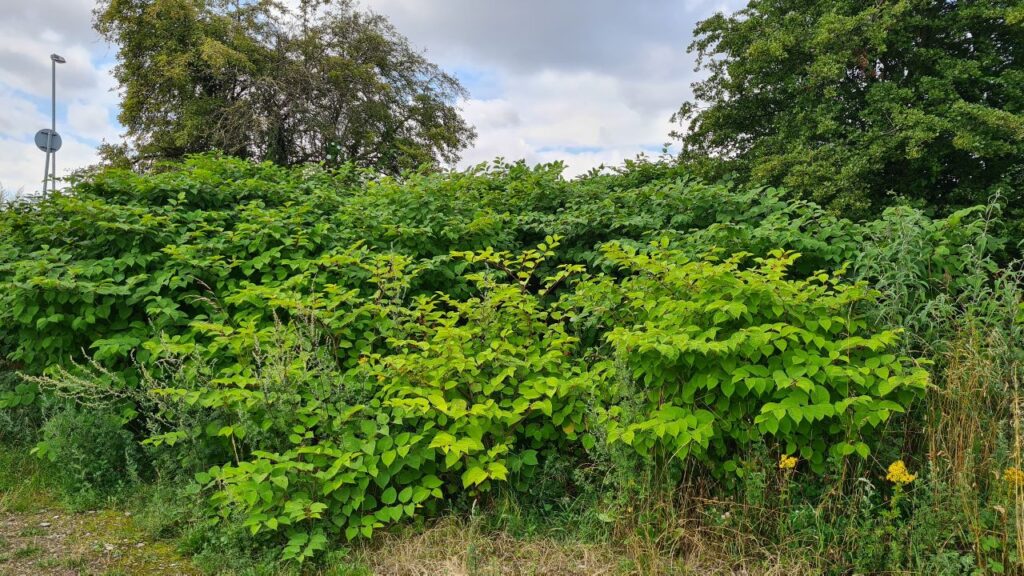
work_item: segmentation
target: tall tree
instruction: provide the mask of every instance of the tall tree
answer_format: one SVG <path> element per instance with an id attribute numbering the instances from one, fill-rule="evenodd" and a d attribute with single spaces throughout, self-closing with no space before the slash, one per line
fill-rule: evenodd
<path id="1" fill-rule="evenodd" d="M 459 152 L 472 142 L 476 134 L 458 112 L 457 100 L 466 94 L 457 80 L 417 53 L 383 16 L 356 11 L 351 0 L 303 0 L 297 10 L 288 10 L 275 0 L 99 0 L 94 25 L 104 37 L 119 47 L 115 75 L 122 87 L 121 123 L 126 127 L 133 158 L 144 163 L 214 149 L 239 157 L 267 160 L 286 165 L 312 161 L 335 163 L 348 161 L 393 172 L 418 165 L 457 161 Z"/>
<path id="2" fill-rule="evenodd" d="M 699 64 L 710 76 L 694 85 L 694 100 L 685 103 L 675 117 L 683 126 L 675 135 L 682 141 L 682 158 L 715 177 L 732 171 L 747 179 L 787 186 L 849 215 L 862 215 L 898 194 L 944 209 L 984 201 L 995 192 L 1002 193 L 1008 206 L 1020 211 L 1024 189 L 1024 5 L 1018 0 L 751 0 L 746 8 L 731 15 L 718 14 L 698 24 L 690 50 L 699 53 Z"/>

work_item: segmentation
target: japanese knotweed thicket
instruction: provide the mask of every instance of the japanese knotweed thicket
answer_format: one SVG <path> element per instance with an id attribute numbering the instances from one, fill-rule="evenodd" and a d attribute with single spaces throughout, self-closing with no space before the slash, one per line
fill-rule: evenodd
<path id="1" fill-rule="evenodd" d="M 876 221 L 854 224 L 772 189 L 711 185 L 691 180 L 679 166 L 633 162 L 617 173 L 564 181 L 558 165 L 496 164 L 464 172 L 385 178 L 354 169 L 287 168 L 203 155 L 160 174 L 101 171 L 40 202 L 9 204 L 0 213 L 0 356 L 21 377 L 0 379 L 0 409 L 21 410 L 70 405 L 107 413 L 145 445 L 149 465 L 165 475 L 181 471 L 207 497 L 210 516 L 243 523 L 256 535 L 281 544 L 284 558 L 304 560 L 338 538 L 368 537 L 393 522 L 428 514 L 501 488 L 526 494 L 537 489 L 540 471 L 557 462 L 583 469 L 615 450 L 656 469 L 663 482 L 675 483 L 694 466 L 727 488 L 743 477 L 751 452 L 798 456 L 800 471 L 814 477 L 871 454 L 892 415 L 904 412 L 928 387 L 927 361 L 901 332 L 913 316 L 882 317 L 877 301 L 895 298 L 871 285 L 885 275 L 860 257 L 884 249 L 894 226 L 912 221 L 922 245 L 907 273 L 919 274 L 923 294 L 959 279 L 986 224 L 979 209 L 934 221 L 909 208 L 892 209 Z M 40 453 L 61 457 L 43 441 Z"/>

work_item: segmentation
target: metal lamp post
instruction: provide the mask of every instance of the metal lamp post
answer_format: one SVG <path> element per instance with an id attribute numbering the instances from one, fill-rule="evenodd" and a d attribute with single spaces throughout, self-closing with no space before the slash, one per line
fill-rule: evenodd
<path id="1" fill-rule="evenodd" d="M 47 181 L 52 175 L 53 188 L 56 188 L 56 169 L 55 152 L 61 148 L 61 139 L 55 128 L 56 116 L 56 64 L 62 64 L 67 61 L 61 56 L 55 53 L 50 55 L 52 66 L 52 83 L 51 128 L 41 130 L 36 134 L 35 141 L 36 145 L 47 154 L 44 171 L 43 190 L 44 198 L 47 191 Z M 53 158 L 51 173 L 51 154 Z"/>

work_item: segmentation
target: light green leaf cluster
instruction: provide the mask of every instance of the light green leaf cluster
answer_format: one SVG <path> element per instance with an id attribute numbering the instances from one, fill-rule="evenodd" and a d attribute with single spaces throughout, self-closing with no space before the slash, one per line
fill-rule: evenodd
<path id="1" fill-rule="evenodd" d="M 722 466 L 754 443 L 772 442 L 785 454 L 799 453 L 817 473 L 824 472 L 830 457 L 840 459 L 855 451 L 865 457 L 878 428 L 923 393 L 928 383 L 928 371 L 893 352 L 899 340 L 898 332 L 870 326 L 862 312 L 874 295 L 865 285 L 845 281 L 822 271 L 805 280 L 790 278 L 788 272 L 799 255 L 777 250 L 762 258 L 739 253 L 722 262 L 714 258 L 692 260 L 679 251 L 660 247 L 640 250 L 613 243 L 605 247 L 605 256 L 628 276 L 595 278 L 577 294 L 585 320 L 613 327 L 606 334 L 616 359 L 620 393 L 642 398 L 640 410 L 626 411 L 622 402 L 612 401 L 599 418 L 607 428 L 609 442 L 622 442 L 664 463 L 696 456 L 718 473 L 737 469 Z"/>

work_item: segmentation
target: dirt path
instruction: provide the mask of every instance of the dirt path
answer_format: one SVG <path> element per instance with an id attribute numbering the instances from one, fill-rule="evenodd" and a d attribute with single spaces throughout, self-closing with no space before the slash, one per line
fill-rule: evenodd
<path id="1" fill-rule="evenodd" d="M 70 514 L 59 510 L 45 509 L 24 513 L 0 512 L 0 576 L 124 576 L 175 575 L 190 576 L 200 574 L 167 543 L 146 541 L 139 536 L 143 532 L 136 527 L 129 514 L 109 510 Z"/>

